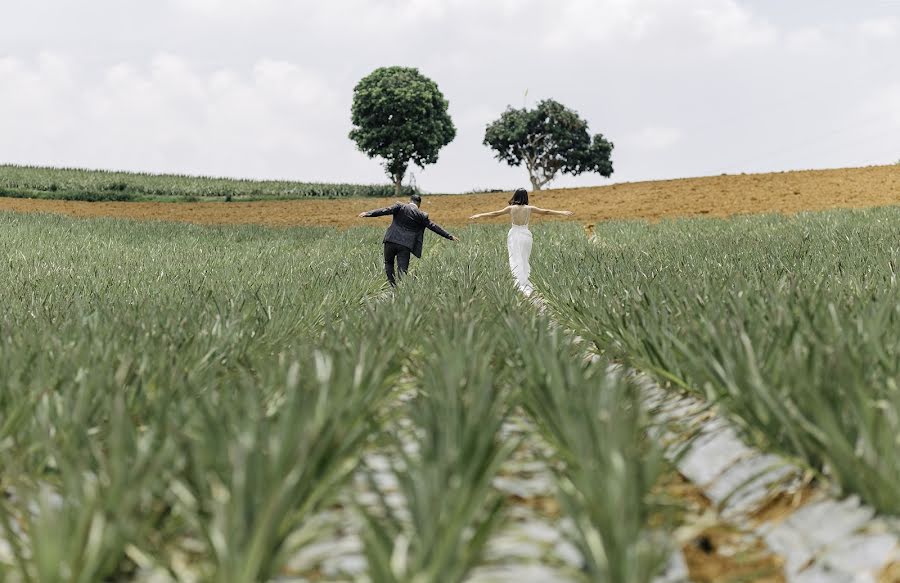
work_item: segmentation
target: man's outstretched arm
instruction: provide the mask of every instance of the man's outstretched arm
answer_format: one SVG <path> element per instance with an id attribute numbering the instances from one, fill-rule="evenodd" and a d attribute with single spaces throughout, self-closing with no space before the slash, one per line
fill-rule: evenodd
<path id="1" fill-rule="evenodd" d="M 394 214 L 399 206 L 402 206 L 398 203 L 389 207 L 363 212 L 358 215 L 358 217 L 363 218 L 372 217 L 376 217 Z"/>
<path id="2" fill-rule="evenodd" d="M 458 241 L 458 238 L 452 235 L 437 224 L 430 220 L 429 220 L 427 225 L 426 225 L 428 229 L 434 232 L 443 237 L 453 241 Z"/>

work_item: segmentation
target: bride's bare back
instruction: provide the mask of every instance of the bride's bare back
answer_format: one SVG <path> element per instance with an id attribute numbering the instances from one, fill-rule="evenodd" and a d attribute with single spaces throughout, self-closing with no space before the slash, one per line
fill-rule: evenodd
<path id="1" fill-rule="evenodd" d="M 512 224 L 518 226 L 528 226 L 532 209 L 533 207 L 526 205 L 511 205 L 509 208 L 509 213 L 511 217 Z"/>

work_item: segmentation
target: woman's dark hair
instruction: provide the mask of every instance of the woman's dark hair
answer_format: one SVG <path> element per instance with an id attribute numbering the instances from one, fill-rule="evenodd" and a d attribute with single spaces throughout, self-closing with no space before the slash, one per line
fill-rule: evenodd
<path id="1" fill-rule="evenodd" d="M 529 200 L 527 191 L 522 188 L 518 188 L 515 192 L 509 202 L 510 205 L 528 205 Z"/>

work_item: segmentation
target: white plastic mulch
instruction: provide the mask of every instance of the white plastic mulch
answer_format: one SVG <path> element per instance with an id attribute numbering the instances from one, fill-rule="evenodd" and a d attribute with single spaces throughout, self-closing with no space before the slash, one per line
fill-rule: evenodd
<path id="1" fill-rule="evenodd" d="M 710 414 L 709 407 L 697 399 L 663 390 L 648 376 L 637 374 L 638 379 L 647 397 L 647 405 L 656 411 L 659 419 L 697 432 L 687 451 L 677 462 L 678 469 L 689 480 L 701 488 L 726 520 L 759 536 L 772 552 L 784 559 L 784 574 L 787 581 L 801 583 L 876 583 L 884 568 L 900 559 L 899 527 L 896 519 L 876 517 L 874 509 L 863 505 L 855 495 L 839 501 L 822 487 L 808 502 L 770 522 L 757 522 L 752 517 L 776 492 L 787 490 L 801 480 L 802 470 L 777 456 L 763 453 L 747 446 L 728 423 L 718 416 Z"/>

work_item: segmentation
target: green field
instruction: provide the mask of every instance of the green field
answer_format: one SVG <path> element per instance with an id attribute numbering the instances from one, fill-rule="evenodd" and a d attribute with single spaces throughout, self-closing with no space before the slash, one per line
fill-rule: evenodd
<path id="1" fill-rule="evenodd" d="M 534 558 L 570 580 L 651 581 L 673 550 L 677 516 L 655 486 L 669 472 L 660 445 L 645 437 L 651 420 L 630 380 L 606 371 L 611 360 L 650 372 L 672 390 L 688 390 L 719 404 L 753 443 L 796 461 L 844 493 L 856 493 L 885 514 L 900 513 L 899 395 L 900 301 L 896 278 L 900 208 L 776 217 L 598 225 L 594 243 L 574 224 L 536 225 L 533 280 L 549 308 L 544 314 L 516 294 L 508 273 L 504 227 L 470 227 L 457 245 L 428 237 L 425 254 L 394 294 L 385 290 L 380 265 L 381 228 L 347 230 L 230 228 L 0 214 L 0 481 L 0 579 L 7 581 L 185 580 L 251 582 L 291 575 L 321 581 L 322 572 L 293 572 L 293 558 L 330 539 L 334 514 L 358 538 L 365 571 L 372 581 L 460 582 L 498 561 L 490 546 L 520 518 L 519 508 L 497 480 L 537 464 L 547 468 L 578 566 L 550 556 Z M 603 355 L 597 363 L 584 360 L 586 347 Z M 573 345 L 572 332 L 589 342 Z"/>
<path id="2" fill-rule="evenodd" d="M 378 197 L 394 196 L 393 185 L 374 185 L 310 183 L 291 181 L 253 180 L 76 169 L 0 165 L 0 196 L 24 198 L 93 201 L 185 201 L 224 199 L 261 200 L 316 198 Z"/>
<path id="3" fill-rule="evenodd" d="M 626 381 L 607 377 L 602 364 L 584 367 L 578 358 L 563 358 L 574 349 L 516 295 L 505 277 L 503 232 L 492 228 L 470 233 L 468 245 L 430 243 L 428 253 L 396 295 L 383 296 L 379 259 L 381 230 L 374 228 L 339 233 L 320 230 L 221 229 L 112 221 L 79 222 L 60 218 L 0 214 L 1 338 L 0 449 L 3 471 L 3 528 L 13 551 L 6 559 L 3 580 L 117 580 L 151 572 L 184 579 L 186 569 L 204 580 L 251 582 L 272 579 L 298 550 L 319 540 L 317 515 L 338 505 L 355 511 L 373 580 L 459 581 L 481 561 L 484 547 L 504 524 L 508 498 L 492 487 L 492 480 L 533 449 L 534 440 L 552 443 L 551 458 L 570 461 L 558 474 L 567 504 L 584 528 L 575 542 L 589 562 L 588 574 L 616 570 L 612 580 L 645 580 L 668 555 L 658 528 L 647 527 L 654 503 L 645 497 L 661 469 L 660 451 L 641 440 L 644 418 Z M 396 487 L 387 492 L 361 463 L 370 452 L 390 459 Z M 540 430 L 500 439 L 513 419 L 524 420 L 523 404 Z M 615 509 L 594 505 L 597 483 L 608 484 L 603 496 L 618 498 Z M 545 375 L 534 376 L 531 352 L 553 365 Z M 607 554 L 621 558 L 609 567 L 593 541 L 608 543 Z M 353 510 L 362 493 L 376 494 L 369 505 Z M 385 500 L 399 495 L 406 510 L 398 513 Z M 406 541 L 399 565 L 397 543 Z"/>
<path id="4" fill-rule="evenodd" d="M 692 391 L 724 408 L 752 443 L 794 459 L 885 513 L 900 514 L 900 293 L 896 276 L 900 265 L 900 207 L 890 208 L 734 219 L 729 221 L 697 220 L 665 223 L 651 227 L 638 223 L 608 224 L 598 231 L 598 244 L 570 240 L 564 235 L 546 247 L 544 260 L 562 265 L 576 255 L 585 268 L 545 272 L 539 283 L 561 320 L 593 342 L 601 353 L 653 374 L 661 381 Z"/>

